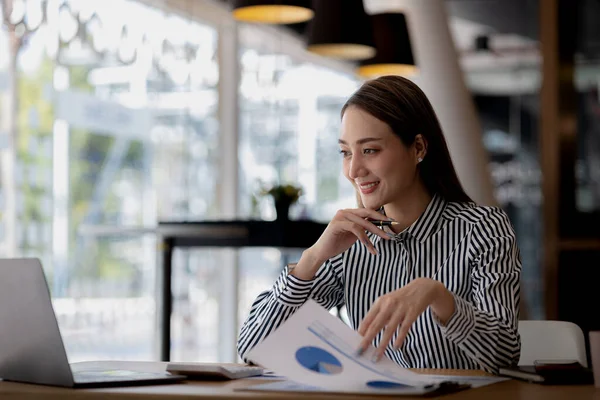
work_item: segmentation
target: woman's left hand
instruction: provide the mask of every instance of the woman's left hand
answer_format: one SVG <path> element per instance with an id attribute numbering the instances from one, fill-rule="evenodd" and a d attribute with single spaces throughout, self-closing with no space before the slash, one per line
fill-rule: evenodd
<path id="1" fill-rule="evenodd" d="M 441 282 L 428 278 L 417 278 L 402 288 L 382 296 L 377 299 L 359 326 L 358 332 L 363 338 L 359 348 L 359 353 L 364 352 L 379 332 L 384 331 L 381 341 L 374 355 L 376 360 L 380 359 L 397 329 L 398 335 L 394 345 L 397 350 L 405 339 L 411 326 L 416 320 L 429 306 L 441 322 L 445 324 L 455 311 L 454 298 Z"/>

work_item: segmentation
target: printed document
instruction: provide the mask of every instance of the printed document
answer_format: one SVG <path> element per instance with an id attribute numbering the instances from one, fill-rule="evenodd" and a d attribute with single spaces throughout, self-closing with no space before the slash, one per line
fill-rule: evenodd
<path id="1" fill-rule="evenodd" d="M 455 385 L 476 387 L 504 380 L 507 378 L 485 377 L 450 377 L 419 374 L 401 367 L 384 356 L 377 362 L 371 361 L 375 350 L 372 345 L 361 356 L 357 355 L 357 350 L 362 339 L 360 335 L 313 300 L 309 300 L 283 324 L 249 352 L 248 359 L 287 378 L 292 382 L 282 382 L 260 385 L 265 390 L 284 390 L 300 390 L 313 391 L 318 390 L 341 393 L 424 394 L 438 389 L 449 381 Z M 262 390 L 259 386 L 248 390 Z"/>

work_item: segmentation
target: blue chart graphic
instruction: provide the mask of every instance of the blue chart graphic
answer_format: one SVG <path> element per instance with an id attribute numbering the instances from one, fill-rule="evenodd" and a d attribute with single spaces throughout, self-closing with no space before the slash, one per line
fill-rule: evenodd
<path id="1" fill-rule="evenodd" d="M 399 383 L 387 381 L 370 381 L 366 383 L 368 387 L 379 389 L 392 389 L 407 388 L 411 387 L 411 386 Z"/>
<path id="2" fill-rule="evenodd" d="M 318 347 L 307 346 L 298 349 L 295 356 L 297 361 L 304 367 L 312 371 L 322 374 L 333 375 L 341 373 L 343 369 L 341 362 L 332 354 Z"/>

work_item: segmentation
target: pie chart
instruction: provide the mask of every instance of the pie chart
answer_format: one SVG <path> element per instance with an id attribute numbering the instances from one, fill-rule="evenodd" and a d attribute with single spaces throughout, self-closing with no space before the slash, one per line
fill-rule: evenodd
<path id="1" fill-rule="evenodd" d="M 366 383 L 368 387 L 380 389 L 391 389 L 408 388 L 411 386 L 399 383 L 387 381 L 370 381 Z"/>
<path id="2" fill-rule="evenodd" d="M 343 369 L 341 362 L 333 355 L 327 351 L 318 347 L 309 346 L 299 348 L 295 355 L 297 362 L 305 368 L 317 373 L 327 375 L 333 375 L 341 373 Z"/>

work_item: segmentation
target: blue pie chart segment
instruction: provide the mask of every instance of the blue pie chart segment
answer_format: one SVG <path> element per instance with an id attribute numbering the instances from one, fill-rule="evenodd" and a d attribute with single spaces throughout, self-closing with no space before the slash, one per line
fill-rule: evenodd
<path id="1" fill-rule="evenodd" d="M 317 373 L 328 375 L 333 375 L 341 373 L 343 369 L 341 362 L 333 355 L 327 351 L 317 347 L 308 346 L 299 348 L 295 355 L 297 362 L 305 368 Z"/>
<path id="2" fill-rule="evenodd" d="M 407 388 L 411 387 L 411 386 L 395 382 L 387 381 L 370 381 L 366 383 L 368 387 L 378 389 L 396 389 Z"/>

